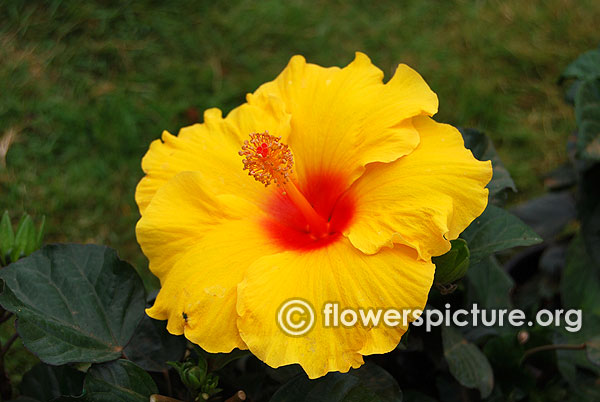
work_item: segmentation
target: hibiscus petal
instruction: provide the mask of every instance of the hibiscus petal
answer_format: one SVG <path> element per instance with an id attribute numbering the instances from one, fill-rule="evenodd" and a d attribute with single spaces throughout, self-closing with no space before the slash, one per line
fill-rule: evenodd
<path id="1" fill-rule="evenodd" d="M 201 174 L 194 172 L 183 172 L 174 177 L 156 193 L 136 228 L 137 238 L 145 254 L 149 258 L 151 271 L 160 279 L 162 287 L 154 305 L 147 313 L 155 319 L 168 319 L 168 330 L 174 334 L 183 334 L 209 352 L 227 352 L 236 347 L 245 348 L 236 328 L 236 286 L 242 280 L 245 270 L 252 261 L 263 255 L 278 252 L 279 248 L 272 246 L 257 221 L 261 214 L 255 205 L 235 196 L 223 195 L 216 197 L 205 192 L 206 184 Z"/>
<path id="2" fill-rule="evenodd" d="M 393 243 L 405 244 L 417 250 L 421 258 L 427 260 L 431 257 L 443 254 L 450 249 L 450 240 L 456 239 L 463 230 L 485 209 L 488 199 L 488 191 L 485 187 L 492 177 L 491 161 L 482 162 L 475 159 L 470 151 L 466 149 L 461 135 L 454 127 L 438 123 L 427 117 L 417 117 L 412 120 L 421 138 L 419 146 L 410 154 L 391 164 L 371 164 L 347 194 L 355 199 L 356 208 L 353 222 L 345 233 L 355 247 L 368 254 L 374 253 L 385 246 L 391 247 Z"/>
<path id="3" fill-rule="evenodd" d="M 363 364 L 363 354 L 388 352 L 397 345 L 406 327 L 387 327 L 383 325 L 372 328 L 365 328 L 360 325 L 347 328 L 325 328 L 322 310 L 325 302 L 338 302 L 341 308 L 423 308 L 433 280 L 434 268 L 433 263 L 418 260 L 414 250 L 403 246 L 383 250 L 376 255 L 368 256 L 353 247 L 345 238 L 325 248 L 303 253 L 290 251 L 260 258 L 248 268 L 244 279 L 238 288 L 238 325 L 241 336 L 253 354 L 273 368 L 298 362 L 311 378 L 320 377 L 330 371 L 346 372 Z M 276 321 L 278 307 L 291 298 L 301 298 L 312 304 L 316 310 L 315 327 L 304 336 L 291 337 L 283 333 Z"/>
<path id="4" fill-rule="evenodd" d="M 406 119 L 421 114 L 432 115 L 436 113 L 438 104 L 437 97 L 430 89 L 420 75 L 405 65 L 400 65 L 392 79 L 385 86 L 382 82 L 383 74 L 363 53 L 357 53 L 354 61 L 344 68 L 325 68 L 312 64 L 307 64 L 302 56 L 294 56 L 280 75 L 273 81 L 262 85 L 255 93 L 248 96 L 248 102 L 264 108 L 270 99 L 280 99 L 285 103 L 286 111 L 292 115 L 292 129 L 288 143 L 294 152 L 299 180 L 319 172 L 329 172 L 334 176 L 342 172 L 347 178 L 347 186 L 361 174 L 366 164 L 377 161 L 389 162 L 409 153 L 419 144 L 418 133 L 410 125 L 401 123 Z"/>
<path id="5" fill-rule="evenodd" d="M 136 200 L 142 215 L 157 190 L 178 173 L 186 171 L 196 171 L 201 173 L 210 191 L 219 194 L 225 193 L 242 195 L 259 202 L 265 194 L 264 187 L 250 178 L 243 169 L 242 159 L 238 154 L 243 142 L 251 133 L 268 131 L 272 134 L 288 138 L 290 116 L 283 111 L 283 105 L 276 100 L 269 100 L 269 108 L 263 109 L 246 104 L 234 109 L 224 120 L 219 109 L 210 109 L 205 112 L 204 123 L 182 128 L 176 137 L 164 131 L 162 140 L 154 140 L 142 161 L 142 168 L 147 175 L 140 181 L 136 190 Z"/>

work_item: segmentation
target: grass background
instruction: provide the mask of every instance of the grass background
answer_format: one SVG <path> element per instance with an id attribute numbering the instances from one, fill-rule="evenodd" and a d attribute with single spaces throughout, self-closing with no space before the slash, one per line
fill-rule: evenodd
<path id="1" fill-rule="evenodd" d="M 600 3 L 596 0 L 494 1 L 247 1 L 51 1 L 13 0 L 0 2 L 0 138 L 15 137 L 6 156 L 6 167 L 0 166 L 0 210 L 8 209 L 16 219 L 22 212 L 48 216 L 46 241 L 93 242 L 114 246 L 127 259 L 142 269 L 147 265 L 135 241 L 134 226 L 139 217 L 133 197 L 134 189 L 142 175 L 140 160 L 152 139 L 158 138 L 164 128 L 175 134 L 179 127 L 199 121 L 205 108 L 217 106 L 226 112 L 243 102 L 245 94 L 278 75 L 292 54 L 303 54 L 309 61 L 323 65 L 346 65 L 356 50 L 365 51 L 389 78 L 398 62 L 407 63 L 422 74 L 441 100 L 437 121 L 483 129 L 491 136 L 520 190 L 513 202 L 542 192 L 541 177 L 566 159 L 565 140 L 575 125 L 571 109 L 563 103 L 562 89 L 555 84 L 562 69 L 580 53 L 599 44 Z"/>

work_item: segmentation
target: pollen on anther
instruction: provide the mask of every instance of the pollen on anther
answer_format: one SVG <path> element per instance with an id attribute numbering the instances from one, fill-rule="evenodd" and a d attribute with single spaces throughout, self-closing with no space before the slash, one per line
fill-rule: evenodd
<path id="1" fill-rule="evenodd" d="M 244 157 L 243 162 L 243 170 L 248 170 L 248 174 L 252 176 L 258 181 L 267 186 L 272 183 L 279 185 L 285 184 L 289 179 L 293 165 L 293 157 L 291 151 L 287 145 L 280 142 L 281 137 L 276 137 L 269 134 L 266 130 L 264 133 L 252 133 L 249 140 L 245 140 L 239 155 Z"/>

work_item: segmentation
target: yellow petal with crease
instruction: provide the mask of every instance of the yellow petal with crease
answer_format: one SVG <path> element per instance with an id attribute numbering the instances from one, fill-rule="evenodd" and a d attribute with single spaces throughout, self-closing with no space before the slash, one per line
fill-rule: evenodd
<path id="1" fill-rule="evenodd" d="M 365 255 L 343 239 L 325 248 L 301 253 L 290 251 L 260 258 L 249 267 L 243 281 L 238 288 L 238 326 L 242 338 L 252 353 L 272 367 L 296 363 L 301 365 L 310 378 L 317 378 L 331 371 L 345 372 L 362 364 L 364 354 L 389 352 L 397 345 L 406 328 L 401 326 L 391 328 L 381 325 L 372 329 L 359 326 L 348 328 L 324 328 L 322 306 L 327 302 L 339 302 L 341 307 L 384 308 L 423 308 L 433 280 L 434 268 L 433 263 L 417 260 L 415 250 L 402 246 L 384 250 L 373 256 Z M 316 311 L 316 325 L 307 335 L 291 337 L 283 333 L 276 321 L 278 307 L 290 298 L 301 298 L 312 304 Z"/>
<path id="2" fill-rule="evenodd" d="M 418 130 L 421 140 L 419 146 L 410 154 L 393 163 L 369 165 L 360 179 L 354 183 L 348 194 L 356 199 L 356 209 L 353 223 L 345 233 L 355 247 L 369 254 L 375 253 L 384 246 L 391 247 L 394 242 L 415 248 L 422 259 L 443 254 L 450 249 L 450 240 L 455 239 L 487 207 L 488 191 L 485 187 L 492 177 L 491 161 L 482 162 L 475 159 L 470 151 L 466 149 L 461 135 L 455 127 L 438 123 L 427 117 L 413 118 L 413 125 Z"/>
<path id="3" fill-rule="evenodd" d="M 245 270 L 252 261 L 266 254 L 276 253 L 281 250 L 270 244 L 257 221 L 261 214 L 260 210 L 253 204 L 235 196 L 227 195 L 213 196 L 205 193 L 206 184 L 200 174 L 195 172 L 183 172 L 173 178 L 157 192 L 137 226 L 137 239 L 150 262 L 150 269 L 161 280 L 161 289 L 154 305 L 147 313 L 155 319 L 168 319 L 168 330 L 174 334 L 182 334 L 209 352 L 227 352 L 235 348 L 246 348 L 240 337 L 236 324 L 237 285 L 243 278 Z"/>
<path id="4" fill-rule="evenodd" d="M 204 123 L 182 128 L 176 137 L 164 131 L 162 140 L 154 140 L 142 161 L 142 167 L 146 175 L 139 183 L 136 190 L 136 200 L 142 215 L 158 189 L 178 173 L 186 171 L 195 171 L 200 173 L 207 185 L 207 190 L 215 194 L 235 194 L 259 201 L 265 196 L 265 187 L 250 178 L 242 168 L 241 158 L 238 153 L 243 143 L 251 133 L 269 131 L 271 134 L 288 138 L 290 116 L 284 112 L 282 104 L 276 100 L 270 100 L 268 108 L 264 109 L 245 104 L 235 109 L 223 120 L 219 109 L 210 109 L 205 112 Z"/>
<path id="5" fill-rule="evenodd" d="M 366 164 L 377 161 L 389 162 L 409 153 L 419 144 L 418 132 L 403 120 L 422 114 L 431 115 L 437 113 L 438 99 L 418 73 L 404 65 L 400 65 L 389 82 L 382 84 L 383 74 L 363 53 L 357 53 L 354 61 L 344 68 L 326 68 L 307 63 L 302 56 L 294 56 L 280 75 L 273 81 L 262 85 L 255 93 L 248 96 L 248 102 L 265 108 L 271 98 L 283 101 L 287 112 L 292 116 L 290 133 L 288 145 L 293 149 L 300 181 L 314 173 L 328 172 L 332 175 L 345 174 L 348 185 L 361 174 Z"/>

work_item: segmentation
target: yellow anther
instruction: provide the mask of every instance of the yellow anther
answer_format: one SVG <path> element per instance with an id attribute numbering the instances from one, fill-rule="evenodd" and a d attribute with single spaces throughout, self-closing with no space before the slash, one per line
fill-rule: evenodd
<path id="1" fill-rule="evenodd" d="M 239 153 L 243 158 L 244 170 L 248 170 L 248 174 L 252 176 L 258 181 L 267 186 L 272 183 L 279 185 L 283 185 L 289 181 L 290 174 L 292 173 L 293 159 L 291 151 L 287 145 L 280 142 L 281 137 L 276 137 L 269 134 L 266 130 L 264 133 L 256 133 L 250 134 L 250 140 L 245 140 L 242 149 Z"/>

